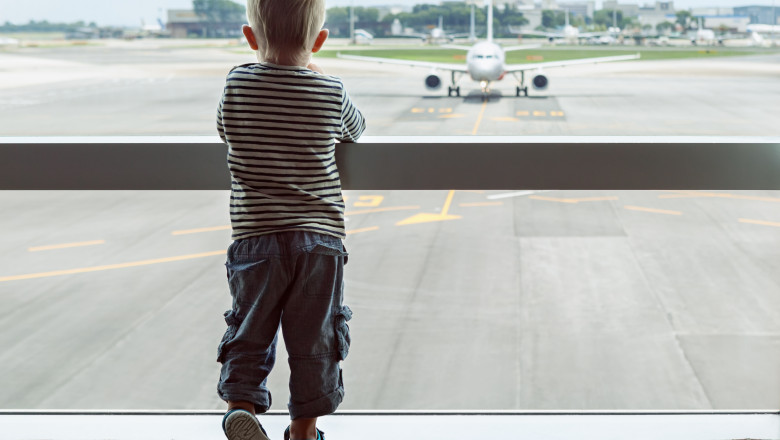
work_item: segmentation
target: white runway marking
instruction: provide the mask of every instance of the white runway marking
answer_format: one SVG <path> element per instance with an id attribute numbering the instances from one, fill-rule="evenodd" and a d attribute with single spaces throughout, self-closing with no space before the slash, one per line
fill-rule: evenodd
<path id="1" fill-rule="evenodd" d="M 549 192 L 552 190 L 524 190 L 526 191 L 521 191 L 508 193 L 496 194 L 486 197 L 491 200 L 514 197 L 525 196 L 530 195 L 547 192 Z"/>

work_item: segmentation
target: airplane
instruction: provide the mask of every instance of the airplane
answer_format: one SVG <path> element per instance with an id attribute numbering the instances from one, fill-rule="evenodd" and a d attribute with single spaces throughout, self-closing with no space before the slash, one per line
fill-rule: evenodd
<path id="1" fill-rule="evenodd" d="M 525 72 L 530 71 L 536 71 L 530 83 L 535 90 L 545 90 L 548 86 L 549 82 L 542 69 L 575 65 L 640 59 L 640 54 L 579 59 L 528 64 L 505 65 L 505 53 L 510 51 L 536 48 L 540 45 L 526 45 L 503 48 L 493 41 L 493 10 L 491 1 L 488 6 L 487 23 L 487 41 L 478 42 L 471 46 L 459 46 L 449 45 L 445 47 L 467 50 L 466 64 L 454 64 L 396 59 L 340 54 L 336 54 L 339 58 L 371 62 L 431 68 L 431 72 L 425 79 L 425 85 L 428 90 L 439 90 L 442 86 L 442 80 L 438 73 L 439 70 L 449 71 L 451 75 L 451 84 L 448 88 L 448 96 L 460 96 L 460 86 L 456 85 L 462 76 L 468 74 L 472 80 L 480 83 L 483 95 L 489 93 L 490 82 L 502 80 L 508 74 L 512 74 L 518 82 L 516 89 L 516 96 L 524 95 L 528 97 L 528 88 L 525 84 Z"/>
<path id="2" fill-rule="evenodd" d="M 371 33 L 364 29 L 355 29 L 354 33 L 354 37 L 356 44 L 372 44 L 374 37 Z"/>
<path id="3" fill-rule="evenodd" d="M 7 46 L 17 46 L 21 43 L 18 39 L 6 37 L 0 37 L 0 47 Z"/>
<path id="4" fill-rule="evenodd" d="M 432 44 L 440 44 L 453 42 L 455 38 L 461 38 L 468 37 L 470 34 L 455 34 L 446 32 L 443 27 L 443 17 L 439 16 L 438 26 L 431 28 L 430 32 L 426 33 L 402 33 L 394 34 L 393 37 L 410 38 L 417 38 L 421 39 L 423 43 Z"/>
<path id="5" fill-rule="evenodd" d="M 141 17 L 141 26 L 136 30 L 125 32 L 125 39 L 150 38 L 170 37 L 170 32 L 160 18 L 156 19 L 156 23 L 150 24 L 146 24 L 145 20 Z"/>
<path id="6" fill-rule="evenodd" d="M 581 38 L 595 40 L 600 44 L 610 44 L 614 42 L 616 36 L 620 33 L 620 29 L 615 24 L 606 32 L 580 32 L 579 28 L 569 24 L 569 13 L 566 9 L 565 16 L 565 24 L 561 32 L 539 31 L 527 31 L 514 28 L 510 26 L 510 32 L 517 35 L 538 36 L 547 38 L 550 43 L 554 43 L 556 39 L 562 39 L 570 44 L 577 44 Z"/>

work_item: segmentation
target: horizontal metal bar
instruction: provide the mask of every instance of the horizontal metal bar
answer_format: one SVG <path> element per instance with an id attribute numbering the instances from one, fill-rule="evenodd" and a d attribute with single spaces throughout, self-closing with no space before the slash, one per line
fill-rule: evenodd
<path id="1" fill-rule="evenodd" d="M 780 186 L 780 138 L 659 137 L 366 137 L 358 144 L 338 144 L 337 160 L 344 189 L 387 190 L 482 189 L 621 189 L 625 190 L 682 189 L 779 190 Z M 230 177 L 226 165 L 227 146 L 214 137 L 143 137 L 87 138 L 0 138 L 0 190 L 225 190 L 230 188 Z"/>
<path id="2" fill-rule="evenodd" d="M 770 410 L 765 410 L 339 410 L 331 415 L 336 416 L 506 416 L 622 416 L 690 416 L 713 415 L 723 416 L 732 415 L 759 415 L 780 416 L 780 410 Z M 165 410 L 159 409 L 137 410 L 110 409 L 96 410 L 14 410 L 4 409 L 0 411 L 0 416 L 17 415 L 40 416 L 65 415 L 148 415 L 171 416 L 223 415 L 226 410 Z M 270 410 L 263 414 L 273 416 L 288 416 L 290 412 L 282 410 Z"/>

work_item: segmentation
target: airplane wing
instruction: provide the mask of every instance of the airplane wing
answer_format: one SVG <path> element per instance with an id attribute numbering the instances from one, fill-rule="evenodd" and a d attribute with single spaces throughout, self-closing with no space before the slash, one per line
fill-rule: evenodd
<path id="1" fill-rule="evenodd" d="M 468 38 L 470 35 L 470 33 L 455 33 L 451 34 L 447 33 L 446 36 L 446 37 L 451 38 Z"/>
<path id="2" fill-rule="evenodd" d="M 638 54 L 604 57 L 585 58 L 569 60 L 535 63 L 507 65 L 505 71 L 508 73 L 557 67 L 563 67 L 572 65 L 593 64 L 599 63 L 632 60 L 640 59 L 640 54 Z"/>
<path id="3" fill-rule="evenodd" d="M 509 29 L 510 33 L 518 35 L 522 35 L 535 36 L 549 38 L 562 38 L 566 36 L 562 33 L 552 32 L 536 31 L 528 30 L 524 30 L 516 29 L 510 26 Z"/>
<path id="4" fill-rule="evenodd" d="M 609 36 L 613 35 L 613 34 L 607 31 L 603 31 L 605 32 L 586 32 L 577 34 L 578 39 L 579 38 L 588 38 L 605 36 Z"/>
<path id="5" fill-rule="evenodd" d="M 453 64 L 410 60 L 386 58 L 361 56 L 355 55 L 348 55 L 340 53 L 336 53 L 338 58 L 355 60 L 360 61 L 373 62 L 383 64 L 388 64 L 405 65 L 415 67 L 423 67 L 451 71 L 466 73 L 467 71 L 467 64 Z"/>
<path id="6" fill-rule="evenodd" d="M 446 44 L 439 46 L 442 48 L 454 49 L 467 51 L 471 49 L 471 46 L 459 45 L 447 44 Z"/>
<path id="7" fill-rule="evenodd" d="M 535 49 L 543 46 L 540 44 L 530 44 L 528 45 L 519 45 L 515 46 L 503 47 L 504 52 L 507 52 L 521 50 L 526 50 Z"/>

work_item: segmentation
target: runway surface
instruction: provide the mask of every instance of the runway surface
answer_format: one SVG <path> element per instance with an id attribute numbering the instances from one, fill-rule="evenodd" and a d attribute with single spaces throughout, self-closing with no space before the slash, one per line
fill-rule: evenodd
<path id="1" fill-rule="evenodd" d="M 778 408 L 780 399 L 780 191 L 553 191 L 532 193 L 507 191 L 347 191 L 347 304 L 354 310 L 352 351 L 344 364 L 347 394 L 343 409 L 727 409 Z M 0 408 L 127 408 L 209 409 L 225 407 L 216 395 L 216 347 L 226 326 L 221 314 L 231 306 L 222 264 L 229 241 L 228 192 L 24 192 L 0 191 L 0 299 Z M 549 70 L 550 90 L 516 99 L 512 82 L 498 83 L 488 101 L 472 94 L 456 99 L 425 91 L 422 80 L 427 71 L 324 59 L 322 66 L 343 78 L 356 103 L 364 110 L 372 135 L 777 135 L 780 57 L 774 55 L 720 59 L 627 63 Z M 215 106 L 228 68 L 252 58 L 218 48 L 158 47 L 116 42 L 114 46 L 0 52 L 0 135 L 213 135 Z M 275 409 L 286 409 L 287 370 L 283 347 L 270 381 Z"/>

